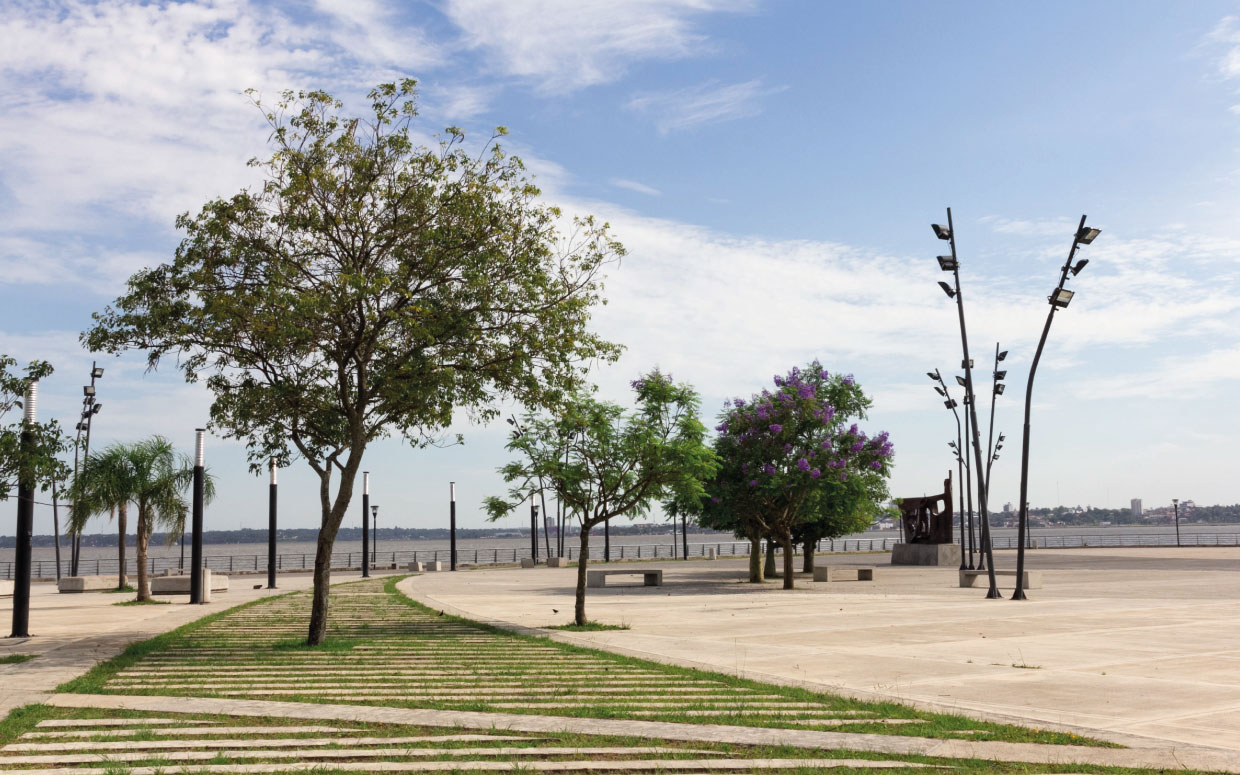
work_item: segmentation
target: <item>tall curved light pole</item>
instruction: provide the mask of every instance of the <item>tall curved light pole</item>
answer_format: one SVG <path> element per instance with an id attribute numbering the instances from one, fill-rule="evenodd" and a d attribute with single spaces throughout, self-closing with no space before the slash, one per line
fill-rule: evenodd
<path id="1" fill-rule="evenodd" d="M 1023 585 L 1023 576 L 1025 553 L 1025 540 L 1028 518 L 1027 494 L 1029 459 L 1031 405 L 1032 389 L 1037 368 L 1056 310 L 1068 307 L 1074 293 L 1063 287 L 1070 272 L 1074 277 L 1088 264 L 1088 259 L 1083 259 L 1073 264 L 1076 252 L 1081 245 L 1089 245 L 1100 233 L 1099 229 L 1086 227 L 1086 215 L 1082 215 L 1067 259 L 1061 270 L 1060 279 L 1055 289 L 1048 298 L 1050 309 L 1031 365 L 1027 382 L 1024 416 L 1020 494 L 1020 509 L 1018 527 L 1018 544 L 1016 584 L 1012 600 L 1027 600 Z"/>
<path id="2" fill-rule="evenodd" d="M 964 484 L 964 468 L 965 462 L 962 456 L 963 438 L 959 413 L 956 409 L 958 403 L 950 397 L 938 369 L 934 372 L 927 372 L 927 376 L 940 384 L 934 388 L 945 400 L 944 405 L 953 412 L 957 425 L 958 437 L 954 447 L 958 465 L 958 473 L 957 486 L 959 502 L 961 557 L 960 570 L 973 569 L 973 557 L 971 544 L 966 541 L 966 515 L 964 501 L 966 488 Z M 965 556 L 967 551 L 968 557 L 967 566 Z"/>
<path id="3" fill-rule="evenodd" d="M 942 270 L 953 272 L 954 288 L 941 281 L 940 286 L 948 296 L 956 301 L 961 337 L 963 358 L 965 401 L 970 423 L 971 442 L 975 459 L 974 470 L 977 476 L 979 516 L 982 520 L 981 539 L 984 559 L 987 563 L 989 586 L 986 599 L 997 599 L 1001 597 L 997 587 L 990 536 L 984 472 L 972 379 L 972 361 L 969 355 L 968 342 L 959 272 L 959 264 L 951 210 L 947 208 L 947 228 L 932 223 L 932 228 L 939 239 L 948 241 L 951 247 L 951 256 L 939 256 L 938 260 Z"/>

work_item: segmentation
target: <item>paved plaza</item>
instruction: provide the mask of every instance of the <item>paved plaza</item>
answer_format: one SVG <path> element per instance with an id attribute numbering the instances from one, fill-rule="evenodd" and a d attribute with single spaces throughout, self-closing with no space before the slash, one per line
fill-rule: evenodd
<path id="1" fill-rule="evenodd" d="M 1240 548 L 1191 548 L 1177 549 L 1090 549 L 1029 551 L 1030 567 L 1043 570 L 1044 589 L 1032 590 L 1024 603 L 982 600 L 984 589 L 958 589 L 956 569 L 886 566 L 886 555 L 821 556 L 818 561 L 841 565 L 878 564 L 876 581 L 815 583 L 802 577 L 795 592 L 737 582 L 746 572 L 742 561 L 641 563 L 664 569 L 664 587 L 622 586 L 588 590 L 587 611 L 592 620 L 630 626 L 630 630 L 553 634 L 556 638 L 683 665 L 704 667 L 761 680 L 806 685 L 868 699 L 889 698 L 931 709 L 967 712 L 984 718 L 1036 725 L 1061 725 L 1124 743 L 1147 743 L 1151 740 L 1240 749 Z M 475 618 L 535 627 L 570 621 L 575 568 L 427 574 L 404 582 L 415 598 Z M 1000 568 L 1014 566 L 1014 552 L 997 555 Z"/>

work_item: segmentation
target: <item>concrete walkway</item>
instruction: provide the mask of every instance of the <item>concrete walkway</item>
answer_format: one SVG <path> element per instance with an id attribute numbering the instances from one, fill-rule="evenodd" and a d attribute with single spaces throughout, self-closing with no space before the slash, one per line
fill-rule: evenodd
<path id="1" fill-rule="evenodd" d="M 94 593 L 60 594 L 53 583 L 35 583 L 31 592 L 30 638 L 0 638 L 0 657 L 11 654 L 37 655 L 35 659 L 19 664 L 0 665 L 0 719 L 17 706 L 46 701 L 47 695 L 59 685 L 83 674 L 96 664 L 120 653 L 129 645 L 169 631 L 207 615 L 256 599 L 312 586 L 312 574 L 282 574 L 278 579 L 278 590 L 267 590 L 265 577 L 239 576 L 232 580 L 229 592 L 214 593 L 213 602 L 203 605 L 188 605 L 187 596 L 157 596 L 156 599 L 170 601 L 168 605 L 117 606 L 113 603 L 134 599 L 133 593 Z M 12 614 L 12 597 L 0 600 L 0 625 L 9 633 Z M 360 578 L 360 573 L 333 573 L 333 583 Z"/>
<path id="2" fill-rule="evenodd" d="M 889 567 L 885 555 L 823 557 L 818 560 L 840 565 L 879 564 L 875 582 L 812 583 L 802 575 L 794 592 L 745 584 L 743 561 L 647 562 L 631 565 L 664 569 L 664 587 L 620 586 L 589 590 L 586 608 L 591 619 L 630 626 L 630 630 L 581 633 L 550 632 L 556 639 L 658 660 L 785 684 L 801 685 L 867 699 L 893 699 L 927 709 L 964 713 L 988 720 L 1064 728 L 1134 746 L 1155 741 L 1240 750 L 1240 548 L 1041 550 L 1030 552 L 1030 566 L 1043 570 L 1045 588 L 1031 591 L 1029 602 L 984 601 L 984 589 L 958 589 L 955 569 Z M 483 621 L 532 627 L 566 623 L 571 617 L 576 569 L 539 568 L 424 574 L 402 584 L 402 589 L 427 605 Z M 1014 552 L 1000 552 L 999 567 L 1014 565 Z"/>
<path id="3" fill-rule="evenodd" d="M 781 745 L 807 749 L 822 749 L 1044 764 L 1084 764 L 1171 769 L 1196 769 L 1240 774 L 1240 754 L 1191 748 L 1118 750 L 1092 747 L 933 739 L 882 735 L 626 720 L 575 718 L 508 714 L 205 698 L 55 694 L 47 702 L 58 707 L 120 709 L 161 713 L 194 713 L 347 722 L 363 722 L 539 733 L 570 733 L 633 737 L 654 740 L 696 741 L 748 745 Z"/>

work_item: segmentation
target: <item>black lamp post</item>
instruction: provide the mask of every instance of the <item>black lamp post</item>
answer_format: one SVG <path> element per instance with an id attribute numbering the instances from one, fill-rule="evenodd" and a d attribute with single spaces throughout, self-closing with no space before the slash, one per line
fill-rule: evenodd
<path id="1" fill-rule="evenodd" d="M 277 469 L 275 457 L 269 460 L 269 520 L 268 543 L 268 589 L 276 589 L 277 559 L 276 537 L 277 531 Z"/>
<path id="2" fill-rule="evenodd" d="M 370 517 L 369 494 L 369 472 L 363 472 L 362 524 L 362 577 L 367 579 L 370 575 Z"/>
<path id="3" fill-rule="evenodd" d="M 995 368 L 993 372 L 992 395 L 989 430 L 986 476 L 987 486 L 989 488 L 990 480 L 991 465 L 997 457 L 996 452 L 1002 448 L 1003 435 L 1001 432 L 997 449 L 995 446 L 994 435 L 994 426 L 995 406 L 997 397 L 1004 393 L 1005 386 L 1002 380 L 1006 378 L 1007 370 L 999 370 L 998 364 L 1006 359 L 1007 351 L 999 351 L 999 343 L 996 343 Z"/>
<path id="4" fill-rule="evenodd" d="M 1024 416 L 1020 494 L 1020 510 L 1018 528 L 1017 570 L 1013 600 L 1027 600 L 1024 590 L 1023 577 L 1025 554 L 1025 539 L 1028 521 L 1027 494 L 1030 438 L 1031 396 L 1037 367 L 1056 311 L 1067 307 L 1074 293 L 1063 287 L 1070 272 L 1074 277 L 1088 264 L 1088 258 L 1072 263 L 1079 246 L 1091 244 L 1100 233 L 1100 229 L 1086 227 L 1086 216 L 1082 215 L 1067 259 L 1061 270 L 1059 282 L 1048 299 L 1050 307 L 1042 333 L 1031 365 L 1027 382 Z"/>
<path id="5" fill-rule="evenodd" d="M 105 369 L 97 366 L 97 362 L 92 362 L 90 386 L 84 386 L 83 410 L 81 420 L 76 424 L 77 436 L 75 447 L 74 479 L 76 484 L 79 467 L 78 449 L 82 447 L 82 433 L 85 432 L 85 443 L 82 456 L 83 465 L 88 457 L 93 416 L 101 411 L 102 405 L 96 401 L 96 380 L 102 378 Z M 78 576 L 80 551 L 80 534 L 75 530 L 71 536 L 70 557 L 70 576 Z M 78 505 L 76 486 L 73 507 L 75 515 Z"/>
<path id="6" fill-rule="evenodd" d="M 38 381 L 32 379 L 27 386 L 23 407 L 23 424 L 19 442 L 18 499 L 16 522 L 16 547 L 11 638 L 29 638 L 29 613 L 31 582 L 33 515 L 35 485 L 33 467 L 27 459 L 34 443 L 33 428 L 37 420 Z"/>
<path id="7" fill-rule="evenodd" d="M 454 571 L 457 570 L 456 523 L 456 505 L 455 482 L 450 482 L 450 570 Z"/>
<path id="8" fill-rule="evenodd" d="M 205 428 L 195 429 L 195 465 L 193 471 L 192 498 L 191 582 L 190 604 L 201 604 L 206 602 L 203 587 L 203 516 L 205 477 L 205 458 L 204 454 L 205 438 Z"/>
<path id="9" fill-rule="evenodd" d="M 939 384 L 935 386 L 936 392 L 945 399 L 944 403 L 945 407 L 951 410 L 956 420 L 958 435 L 957 442 L 949 442 L 949 446 L 955 450 L 956 457 L 958 464 L 958 477 L 956 486 L 958 491 L 961 544 L 961 570 L 973 568 L 972 546 L 966 540 L 966 524 L 967 518 L 964 502 L 965 495 L 964 476 L 964 470 L 965 462 L 961 452 L 963 441 L 960 417 L 956 409 L 958 403 L 951 398 L 937 368 L 935 372 L 927 372 L 927 376 Z M 965 556 L 967 552 L 968 558 L 967 565 Z"/>
<path id="10" fill-rule="evenodd" d="M 1173 499 L 1173 509 L 1174 507 L 1177 548 L 1178 547 L 1182 546 L 1181 542 L 1179 526 L 1179 516 L 1178 507 L 1179 499 Z"/>
<path id="11" fill-rule="evenodd" d="M 932 228 L 937 238 L 950 242 L 951 256 L 939 256 L 937 260 L 942 270 L 953 272 L 954 287 L 944 282 L 938 283 L 949 298 L 954 299 L 957 305 L 963 357 L 965 400 L 970 423 L 970 431 L 978 483 L 979 515 L 982 520 L 981 537 L 984 561 L 987 561 L 989 586 L 987 599 L 996 599 L 1001 597 L 997 587 L 989 531 L 986 489 L 982 461 L 971 370 L 973 365 L 969 353 L 962 291 L 960 283 L 958 256 L 951 211 L 947 207 L 947 228 L 933 223 Z"/>
<path id="12" fill-rule="evenodd" d="M 371 562 L 376 566 L 378 565 L 377 560 L 377 521 L 378 505 L 371 505 L 372 525 L 371 527 L 373 539 L 371 543 Z"/>

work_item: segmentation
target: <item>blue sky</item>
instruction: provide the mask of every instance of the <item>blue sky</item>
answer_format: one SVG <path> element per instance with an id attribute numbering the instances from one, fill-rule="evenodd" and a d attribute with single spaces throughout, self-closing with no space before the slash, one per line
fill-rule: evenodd
<path id="1" fill-rule="evenodd" d="M 999 504 L 1015 500 L 1024 378 L 1057 273 L 1081 213 L 1102 230 L 1071 307 L 1057 318 L 1035 390 L 1031 499 L 1035 504 L 1122 506 L 1131 498 L 1234 503 L 1239 422 L 1231 404 L 1240 376 L 1240 280 L 1240 2 L 1063 2 L 1026 5 L 996 3 L 502 0 L 137 3 L 93 3 L 7 3 L 0 12 L 0 90 L 0 352 L 52 360 L 59 372 L 44 384 L 44 410 L 71 426 L 91 356 L 76 345 L 77 334 L 138 269 L 167 259 L 177 242 L 174 216 L 254 182 L 243 161 L 264 152 L 266 132 L 243 89 L 325 88 L 355 106 L 373 83 L 408 75 L 422 82 L 421 137 L 454 123 L 478 139 L 502 123 L 551 202 L 607 219 L 631 252 L 608 280 L 609 305 L 596 315 L 596 329 L 629 347 L 621 362 L 594 375 L 605 395 L 622 400 L 631 375 L 657 364 L 699 387 L 709 417 L 725 396 L 750 394 L 790 366 L 818 356 L 832 370 L 852 372 L 876 399 L 869 427 L 890 430 L 897 454 L 892 490 L 899 496 L 934 491 L 949 467 L 954 425 L 923 373 L 960 362 L 954 309 L 936 287 L 939 244 L 928 228 L 950 204 L 956 219 L 974 355 L 985 374 L 996 338 L 1013 354 L 996 424 L 1009 438 L 991 489 Z M 504 427 L 476 428 L 461 420 L 466 446 L 414 452 L 393 441 L 379 444 L 366 457 L 387 525 L 428 526 L 443 522 L 448 480 L 457 480 L 464 524 L 481 524 L 477 503 L 501 490 Z M 147 375 L 136 355 L 107 363 L 95 444 L 161 433 L 188 448 L 210 397 L 169 370 Z M 225 484 L 210 521 L 221 528 L 265 523 L 264 482 L 246 475 L 239 446 L 214 439 L 208 457 Z M 317 525 L 313 485 L 302 465 L 283 474 L 286 525 Z"/>

